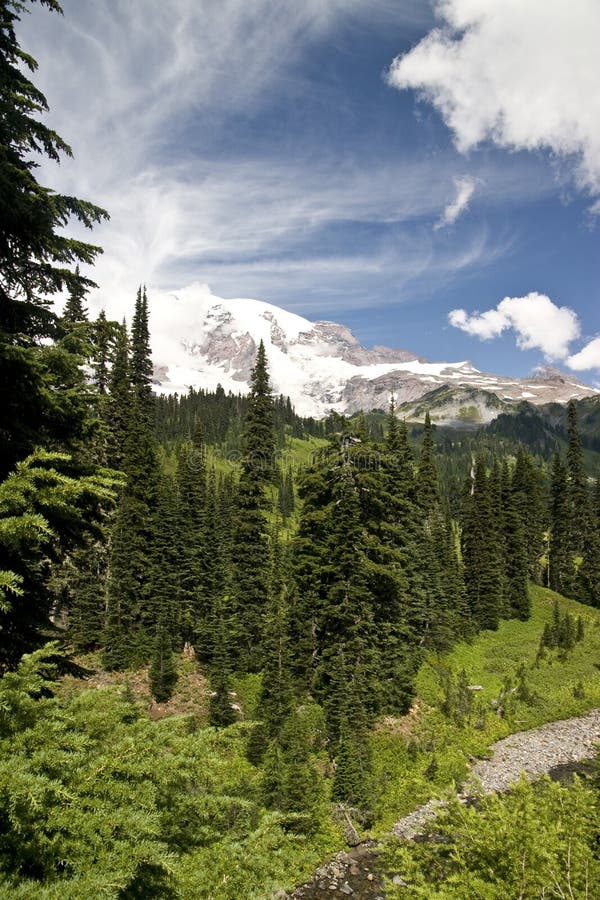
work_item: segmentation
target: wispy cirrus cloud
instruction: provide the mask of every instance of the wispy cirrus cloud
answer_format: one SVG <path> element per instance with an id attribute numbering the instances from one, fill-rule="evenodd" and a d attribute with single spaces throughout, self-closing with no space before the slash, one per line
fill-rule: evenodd
<path id="1" fill-rule="evenodd" d="M 511 150 L 549 150 L 554 155 L 572 161 L 575 180 L 580 189 L 596 197 L 600 192 L 600 54 L 600 6 L 596 0 L 525 0 L 504 0 L 500 3 L 487 0 L 438 0 L 436 7 L 440 21 L 416 46 L 394 60 L 387 75 L 389 83 L 400 90 L 413 89 L 434 105 L 453 134 L 457 148 L 464 154 L 486 141 Z M 600 200 L 591 209 L 600 213 Z"/>
<path id="2" fill-rule="evenodd" d="M 510 240 L 493 242 L 484 224 L 476 223 L 462 235 L 436 242 L 430 225 L 445 204 L 456 163 L 454 153 L 431 160 L 388 156 L 376 157 L 311 142 L 310 135 L 290 145 L 269 141 L 258 127 L 239 126 L 281 104 L 293 108 L 294 98 L 311 89 L 301 62 L 317 43 L 366 28 L 424 24 L 430 15 L 428 4 L 415 0 L 305 0 L 294 2 L 223 0 L 152 0 L 86 4 L 63 0 L 64 19 L 37 8 L 23 22 L 23 43 L 41 63 L 36 79 L 49 98 L 51 123 L 73 146 L 77 157 L 57 167 L 44 163 L 41 177 L 57 189 L 91 199 L 109 209 L 112 221 L 98 228 L 91 237 L 105 249 L 92 274 L 101 287 L 90 300 L 119 316 L 127 309 L 140 281 L 167 290 L 198 280 L 211 283 L 217 293 L 260 296 L 278 303 L 315 304 L 319 295 L 329 296 L 331 304 L 370 303 L 374 293 L 397 301 L 421 278 L 443 281 L 468 268 L 486 264 L 510 247 Z M 540 194 L 554 188 L 531 166 L 519 164 L 488 170 L 484 161 L 471 178 L 484 180 L 487 204 Z M 468 201 L 463 185 L 462 208 L 447 212 L 456 219 Z"/>
<path id="3" fill-rule="evenodd" d="M 447 204 L 434 226 L 436 230 L 453 225 L 462 214 L 468 209 L 470 201 L 476 189 L 478 183 L 478 179 L 468 175 L 466 176 L 454 177 L 455 197 L 451 202 Z"/>

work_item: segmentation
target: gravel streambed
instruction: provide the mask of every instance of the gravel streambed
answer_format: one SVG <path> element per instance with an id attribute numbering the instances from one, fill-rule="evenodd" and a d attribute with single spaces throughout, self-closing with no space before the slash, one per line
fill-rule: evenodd
<path id="1" fill-rule="evenodd" d="M 600 709 L 596 709 L 584 716 L 553 722 L 532 730 L 514 733 L 492 745 L 490 758 L 476 761 L 459 795 L 466 801 L 475 794 L 504 791 L 524 773 L 532 781 L 544 774 L 578 768 L 577 764 L 592 757 L 595 751 L 595 745 L 600 743 Z M 331 898 L 353 897 L 357 900 L 384 900 L 381 875 L 377 871 L 377 847 L 375 842 L 368 841 L 348 851 L 342 851 L 332 860 L 319 868 L 311 881 L 299 887 L 291 895 L 281 892 L 276 896 L 281 900 L 327 900 Z M 420 833 L 424 824 L 436 816 L 445 803 L 439 800 L 431 800 L 394 824 L 392 833 L 402 839 L 411 839 Z"/>

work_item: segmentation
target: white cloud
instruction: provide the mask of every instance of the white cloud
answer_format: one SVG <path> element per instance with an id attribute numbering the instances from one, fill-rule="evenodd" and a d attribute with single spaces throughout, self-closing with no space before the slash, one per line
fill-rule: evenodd
<path id="1" fill-rule="evenodd" d="M 575 354 L 570 356 L 566 361 L 569 368 L 578 371 L 594 369 L 600 369 L 600 337 L 596 337 Z"/>
<path id="2" fill-rule="evenodd" d="M 465 153 L 487 139 L 508 149 L 547 150 L 561 157 L 575 156 L 575 175 L 578 186 L 593 195 L 600 193 L 600 3 L 595 0 L 479 0 L 437 0 L 437 10 L 442 22 L 411 50 L 395 59 L 388 73 L 389 83 L 399 89 L 414 89 L 437 108 L 453 134 L 458 150 Z"/>
<path id="3" fill-rule="evenodd" d="M 484 340 L 488 340 L 500 336 L 504 331 L 512 330 L 516 333 L 517 346 L 521 349 L 540 349 L 548 361 L 564 360 L 569 356 L 569 344 L 580 335 L 579 321 L 575 312 L 567 307 L 559 307 L 547 296 L 532 291 L 528 296 L 512 298 L 507 296 L 494 308 L 481 313 L 476 312 L 470 316 L 464 309 L 451 310 L 448 317 L 450 324 L 469 334 Z"/>
<path id="4" fill-rule="evenodd" d="M 475 191 L 479 179 L 469 176 L 463 176 L 453 178 L 456 195 L 453 201 L 448 204 L 443 211 L 441 216 L 433 227 L 437 230 L 453 225 L 462 213 L 467 210 L 471 199 Z"/>

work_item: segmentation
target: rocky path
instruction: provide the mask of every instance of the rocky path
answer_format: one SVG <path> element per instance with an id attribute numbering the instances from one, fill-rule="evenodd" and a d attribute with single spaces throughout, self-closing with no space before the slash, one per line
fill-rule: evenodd
<path id="1" fill-rule="evenodd" d="M 477 761 L 462 788 L 461 795 L 466 801 L 477 789 L 487 793 L 504 791 L 524 773 L 532 780 L 545 773 L 578 763 L 593 756 L 595 744 L 600 743 L 600 708 L 583 716 L 551 723 L 529 731 L 515 733 L 491 745 L 491 758 Z M 371 841 L 339 854 L 332 860 L 319 868 L 310 882 L 297 888 L 292 894 L 279 894 L 280 900 L 330 900 L 347 897 L 357 900 L 384 900 L 382 881 L 377 872 L 377 845 Z M 432 800 L 396 822 L 392 829 L 393 834 L 403 839 L 411 839 L 421 831 L 424 824 L 436 815 L 443 803 L 437 800 Z"/>

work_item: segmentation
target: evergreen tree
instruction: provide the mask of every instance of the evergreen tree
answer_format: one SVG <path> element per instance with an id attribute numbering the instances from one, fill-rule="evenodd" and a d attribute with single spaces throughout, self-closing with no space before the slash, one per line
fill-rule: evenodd
<path id="1" fill-rule="evenodd" d="M 456 526 L 447 510 L 441 506 L 428 517 L 421 549 L 420 559 L 424 578 L 427 582 L 429 597 L 429 612 L 427 620 L 427 629 L 422 638 L 424 646 L 440 650 L 448 650 L 457 638 L 462 639 L 468 638 L 473 633 L 473 624 L 469 615 L 462 569 L 458 554 L 458 539 Z"/>
<path id="2" fill-rule="evenodd" d="M 156 446 L 142 392 L 138 390 L 134 390 L 127 406 L 126 432 L 122 467 L 127 477 L 114 528 L 108 585 L 107 618 L 105 641 L 105 664 L 113 668 L 146 662 L 152 654 L 158 614 L 153 582 L 153 549 L 155 545 L 157 523 L 155 515 L 159 494 L 159 475 Z"/>
<path id="3" fill-rule="evenodd" d="M 528 586 L 528 559 L 524 525 L 522 520 L 517 496 L 513 488 L 513 483 L 505 461 L 503 468 L 503 519 L 505 558 L 505 597 L 508 608 L 508 615 L 523 620 L 529 618 L 531 607 Z"/>
<path id="4" fill-rule="evenodd" d="M 502 562 L 491 505 L 490 488 L 483 457 L 479 455 L 475 460 L 472 474 L 467 483 L 467 493 L 464 503 L 461 540 L 466 594 L 469 610 L 476 627 L 493 630 L 497 628 L 503 603 L 502 586 L 503 579 Z"/>
<path id="5" fill-rule="evenodd" d="M 274 403 L 269 378 L 268 364 L 264 343 L 260 340 L 255 363 L 250 376 L 250 388 L 243 440 L 243 470 L 246 474 L 251 473 L 254 480 L 262 486 L 274 482 L 276 473 L 275 462 Z"/>
<path id="6" fill-rule="evenodd" d="M 172 649 L 171 640 L 168 630 L 163 622 L 159 621 L 156 631 L 156 637 L 154 651 L 149 671 L 149 679 L 152 696 L 158 703 L 165 703 L 171 698 L 177 681 L 177 670 Z"/>
<path id="7" fill-rule="evenodd" d="M 355 433 L 358 440 L 364 443 L 369 442 L 369 429 L 364 411 L 361 410 L 356 418 Z"/>
<path id="8" fill-rule="evenodd" d="M 419 630 L 419 613 L 413 599 L 414 583 L 406 577 L 405 569 L 415 554 L 409 525 L 400 519 L 410 505 L 395 504 L 389 485 L 395 490 L 401 482 L 396 465 L 386 469 L 372 447 L 354 444 L 343 435 L 309 468 L 298 489 L 303 502 L 298 532 L 292 547 L 296 587 L 291 602 L 291 628 L 295 670 L 306 685 L 311 685 L 317 696 L 327 702 L 329 735 L 337 734 L 336 713 L 337 701 L 328 702 L 335 694 L 343 696 L 347 687 L 340 680 L 339 655 L 343 653 L 361 668 L 366 691 L 365 706 L 371 716 L 382 711 L 404 712 L 411 695 Z"/>
<path id="9" fill-rule="evenodd" d="M 311 754 L 314 737 L 311 733 L 305 710 L 297 707 L 289 713 L 276 739 L 272 740 L 268 747 L 263 767 L 262 791 L 265 804 L 288 814 L 285 818 L 285 827 L 296 833 L 309 834 L 317 827 L 319 819 L 319 809 L 323 802 L 323 792 L 319 776 L 311 760 Z"/>
<path id="10" fill-rule="evenodd" d="M 138 401 L 141 414 L 150 423 L 153 419 L 153 408 L 152 385 L 153 368 L 151 356 L 147 294 L 145 286 L 139 288 L 137 293 L 131 331 L 131 345 L 130 376 L 133 392 Z"/>
<path id="11" fill-rule="evenodd" d="M 510 618 L 510 602 L 508 597 L 507 570 L 508 561 L 507 554 L 506 506 L 510 489 L 510 478 L 507 461 L 500 462 L 497 457 L 494 457 L 487 481 L 491 516 L 491 524 L 490 543 L 496 550 L 500 576 L 500 596 L 498 610 L 500 618 Z"/>
<path id="12" fill-rule="evenodd" d="M 111 358 L 111 350 L 119 330 L 119 325 L 115 322 L 107 320 L 105 311 L 101 310 L 96 320 L 93 324 L 92 335 L 92 356 L 91 360 L 93 372 L 93 381 L 99 396 L 104 397 L 108 392 L 110 378 L 109 365 Z"/>
<path id="13" fill-rule="evenodd" d="M 107 515 L 114 507 L 118 483 L 111 473 L 100 473 L 90 467 L 86 472 L 67 455 L 40 451 L 18 464 L 15 470 L 0 486 L 0 665 L 0 671 L 14 667 L 22 655 L 35 649 L 56 634 L 55 618 L 59 618 L 62 613 L 51 583 L 67 559 L 90 542 L 102 539 Z"/>
<path id="14" fill-rule="evenodd" d="M 255 763 L 260 762 L 264 751 L 271 741 L 280 735 L 283 724 L 290 713 L 293 695 L 290 668 L 291 648 L 289 642 L 287 601 L 285 587 L 280 585 L 279 589 L 273 589 L 265 615 L 263 646 L 264 661 L 261 690 L 258 703 L 258 714 L 259 724 L 255 727 L 248 747 L 248 758 Z"/>
<path id="15" fill-rule="evenodd" d="M 233 542 L 234 492 L 232 475 L 217 478 L 215 470 L 211 467 L 207 482 L 207 532 L 211 537 L 211 550 L 206 557 L 207 567 L 205 577 L 206 596 L 211 609 L 214 601 L 223 596 L 232 594 L 233 580 L 232 546 Z"/>
<path id="16" fill-rule="evenodd" d="M 234 543 L 235 591 L 239 622 L 242 633 L 242 644 L 240 648 L 240 667 L 250 670 L 259 669 L 262 659 L 261 647 L 264 611 L 269 595 L 270 549 L 266 512 L 270 505 L 266 488 L 275 478 L 274 454 L 275 444 L 273 425 L 273 400 L 270 388 L 268 369 L 264 345 L 261 340 L 250 381 L 250 391 L 243 443 L 243 457 L 237 496 L 237 508 Z"/>
<path id="17" fill-rule="evenodd" d="M 573 584 L 574 568 L 570 542 L 570 525 L 569 492 L 566 469 L 559 453 L 557 451 L 553 458 L 551 474 L 549 514 L 547 579 L 550 588 L 561 593 L 569 593 Z"/>
<path id="18" fill-rule="evenodd" d="M 67 583 L 67 603 L 69 612 L 68 625 L 69 638 L 77 650 L 86 651 L 97 649 L 101 645 L 104 626 L 106 587 L 109 553 L 108 532 L 101 537 L 87 542 L 85 546 L 77 550 L 70 556 L 65 571 L 65 579 Z"/>
<path id="19" fill-rule="evenodd" d="M 403 419 L 400 423 L 396 414 L 395 398 L 392 393 L 390 400 L 386 418 L 386 433 L 385 444 L 386 464 L 390 472 L 397 480 L 395 487 L 396 494 L 405 498 L 409 501 L 415 500 L 415 483 L 412 452 L 409 444 L 406 423 Z"/>
<path id="20" fill-rule="evenodd" d="M 371 808 L 373 800 L 373 762 L 368 736 L 369 717 L 364 702 L 364 687 L 361 681 L 361 666 L 353 666 L 351 675 L 348 659 L 343 653 L 340 658 L 340 670 L 345 675 L 339 680 L 345 684 L 344 693 L 336 698 L 338 703 L 337 718 L 337 729 L 335 745 L 335 772 L 331 798 L 366 811 Z"/>
<path id="21" fill-rule="evenodd" d="M 79 406 L 71 408 L 57 387 L 61 380 L 63 359 L 58 359 L 45 339 L 55 337 L 57 318 L 50 308 L 52 295 L 64 289 L 76 291 L 94 284 L 69 267 L 79 262 L 93 263 L 99 248 L 66 235 L 62 229 L 72 217 L 88 227 L 108 216 L 103 210 L 87 202 L 55 192 L 39 184 L 35 177 L 36 154 L 57 161 L 64 155 L 72 155 L 69 146 L 48 126 L 39 119 L 47 112 L 46 98 L 27 76 L 37 68 L 35 60 L 20 47 L 14 29 L 28 3 L 3 0 L 0 4 L 0 198 L 0 478 L 5 477 L 17 460 L 22 459 L 38 444 L 64 449 L 81 434 L 83 409 Z M 40 0 L 48 9 L 61 12 L 57 0 Z"/>
<path id="22" fill-rule="evenodd" d="M 149 618 L 157 622 L 170 642 L 172 648 L 181 649 L 186 639 L 181 627 L 182 611 L 182 586 L 183 556 L 181 542 L 181 522 L 180 499 L 176 479 L 162 472 L 158 469 L 155 505 L 151 511 L 153 519 L 152 542 L 149 551 L 150 567 L 148 573 L 148 606 Z"/>
<path id="23" fill-rule="evenodd" d="M 230 602 L 228 596 L 215 602 L 213 609 L 214 621 L 212 631 L 214 638 L 214 643 L 211 656 L 211 695 L 209 715 L 210 725 L 217 727 L 225 727 L 235 722 L 237 717 L 231 702 L 231 676 L 233 655 L 232 650 L 232 630 L 231 625 Z"/>
<path id="24" fill-rule="evenodd" d="M 568 432 L 568 446 L 566 456 L 568 511 L 569 548 L 572 555 L 581 555 L 589 522 L 589 500 L 587 488 L 587 479 L 584 467 L 582 446 L 578 428 L 578 421 L 576 400 L 569 400 L 567 412 Z"/>
<path id="25" fill-rule="evenodd" d="M 577 573 L 575 591 L 576 598 L 594 607 L 600 607 L 600 479 L 596 478 L 594 494 L 594 500 L 585 535 L 583 539 L 582 558 Z"/>
<path id="26" fill-rule="evenodd" d="M 206 659 L 209 653 L 209 623 L 210 609 L 208 593 L 209 544 L 214 544 L 208 529 L 208 512 L 206 458 L 206 449 L 199 431 L 194 442 L 188 441 L 181 445 L 178 455 L 177 479 L 181 501 L 180 512 L 180 541 L 182 549 L 181 572 L 181 618 L 180 623 L 182 638 L 194 645 L 199 656 Z"/>
<path id="27" fill-rule="evenodd" d="M 315 686 L 322 697 L 330 696 L 329 686 L 334 682 L 340 649 L 366 672 L 371 686 L 375 688 L 373 667 L 369 665 L 373 652 L 372 633 L 373 606 L 368 583 L 368 567 L 366 538 L 361 519 L 360 500 L 357 479 L 346 453 L 342 448 L 340 462 L 334 474 L 332 486 L 333 513 L 326 542 L 326 559 L 324 603 L 321 610 L 319 633 L 320 659 L 316 674 Z"/>
<path id="28" fill-rule="evenodd" d="M 292 468 L 288 467 L 284 472 L 279 468 L 278 477 L 278 509 L 285 524 L 289 516 L 294 512 L 295 502 L 293 476 Z"/>
<path id="29" fill-rule="evenodd" d="M 71 324 L 86 322 L 88 321 L 88 313 L 84 303 L 86 291 L 85 285 L 81 280 L 78 264 L 75 269 L 75 274 L 79 280 L 70 286 L 68 295 L 63 312 L 63 319 Z"/>
<path id="30" fill-rule="evenodd" d="M 107 455 L 109 465 L 117 469 L 122 469 L 124 464 L 127 436 L 131 413 L 132 395 L 129 374 L 129 340 L 124 320 L 117 332 L 111 371 L 108 383 L 109 394 L 108 401 L 105 405 L 105 413 L 108 432 L 108 440 Z"/>
<path id="31" fill-rule="evenodd" d="M 541 486 L 541 474 L 535 466 L 530 455 L 520 446 L 517 452 L 516 461 L 512 477 L 512 490 L 513 500 L 523 526 L 529 578 L 540 584 L 542 579 L 541 560 L 543 549 L 543 538 L 545 510 Z"/>
<path id="32" fill-rule="evenodd" d="M 429 513 L 439 501 L 439 491 L 438 478 L 434 458 L 434 448 L 432 427 L 429 412 L 426 412 L 425 416 L 423 438 L 417 476 L 417 491 L 418 501 L 425 514 Z"/>

